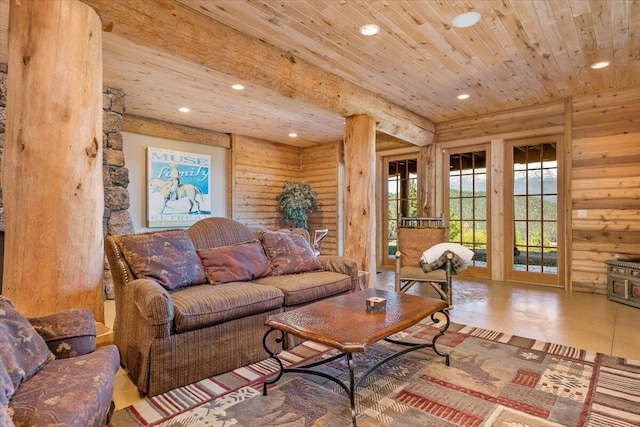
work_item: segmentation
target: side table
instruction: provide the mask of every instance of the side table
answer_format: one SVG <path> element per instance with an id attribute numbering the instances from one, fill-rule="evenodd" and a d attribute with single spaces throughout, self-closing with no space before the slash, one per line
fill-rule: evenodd
<path id="1" fill-rule="evenodd" d="M 108 327 L 104 324 L 100 322 L 96 322 L 96 348 L 114 343 L 113 330 Z"/>

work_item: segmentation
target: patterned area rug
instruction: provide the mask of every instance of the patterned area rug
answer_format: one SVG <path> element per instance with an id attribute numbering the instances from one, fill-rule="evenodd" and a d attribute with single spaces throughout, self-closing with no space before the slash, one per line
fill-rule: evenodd
<path id="1" fill-rule="evenodd" d="M 442 350 L 451 352 L 450 367 L 429 349 L 408 353 L 384 365 L 366 379 L 357 391 L 356 401 L 359 427 L 399 426 L 406 427 L 484 426 L 533 427 L 568 426 L 623 427 L 640 426 L 640 362 L 452 323 L 449 330 L 438 341 Z M 349 398 L 334 382 L 315 376 L 287 373 L 262 397 L 262 380 L 277 369 L 274 362 L 267 360 L 151 398 L 115 413 L 110 426 L 115 427 L 138 426 L 305 427 L 310 426 L 345 427 L 351 425 Z M 327 357 L 335 351 L 310 341 L 281 354 L 287 365 L 296 365 L 315 358 Z M 354 357 L 357 375 L 398 347 L 382 341 Z M 394 338 L 423 339 L 433 336 L 435 329 L 426 321 L 397 334 Z M 348 382 L 348 373 L 344 357 L 323 366 L 326 370 Z"/>

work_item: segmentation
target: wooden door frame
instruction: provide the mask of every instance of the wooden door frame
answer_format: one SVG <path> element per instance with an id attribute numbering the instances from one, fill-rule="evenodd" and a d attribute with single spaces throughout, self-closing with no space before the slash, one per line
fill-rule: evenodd
<path id="1" fill-rule="evenodd" d="M 419 191 L 423 177 L 421 173 L 419 151 L 406 152 L 380 156 L 381 172 L 381 223 L 380 227 L 381 241 L 381 266 L 395 266 L 395 259 L 389 258 L 388 253 L 388 208 L 388 166 L 390 161 L 405 160 L 416 159 L 417 167 L 416 173 L 417 177 L 417 205 L 421 207 L 421 191 Z"/>
<path id="2" fill-rule="evenodd" d="M 504 266 L 504 276 L 506 280 L 558 287 L 564 287 L 565 267 L 564 252 L 566 243 L 564 239 L 565 213 L 564 207 L 566 202 L 565 198 L 564 153 L 564 141 L 562 133 L 544 136 L 518 139 L 505 141 L 504 150 L 504 192 L 505 208 L 504 235 L 505 235 L 503 252 L 505 253 Z M 556 142 L 557 180 L 557 232 L 558 236 L 557 249 L 557 275 L 550 274 L 516 271 L 512 268 L 514 261 L 513 245 L 514 237 L 513 225 L 514 217 L 513 194 L 514 185 L 513 178 L 513 148 L 516 146 L 541 144 L 541 143 Z"/>
<path id="3" fill-rule="evenodd" d="M 447 223 L 450 227 L 449 181 L 449 175 L 448 171 L 450 163 L 450 158 L 451 154 L 457 154 L 466 152 L 485 151 L 486 155 L 486 205 L 487 209 L 486 216 L 487 229 L 486 258 L 487 267 L 483 268 L 470 265 L 464 273 L 475 277 L 491 279 L 492 263 L 492 248 L 493 248 L 491 212 L 492 194 L 492 181 L 491 174 L 492 168 L 491 143 L 480 143 L 482 144 L 464 145 L 465 146 L 450 147 L 443 151 L 444 156 L 443 163 L 443 210 Z"/>

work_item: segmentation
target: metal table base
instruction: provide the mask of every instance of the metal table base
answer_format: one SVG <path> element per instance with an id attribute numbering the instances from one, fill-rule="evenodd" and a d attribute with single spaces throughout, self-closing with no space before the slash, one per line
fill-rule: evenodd
<path id="1" fill-rule="evenodd" d="M 299 373 L 319 376 L 335 382 L 348 394 L 350 401 L 353 426 L 357 427 L 355 400 L 355 390 L 368 376 L 383 364 L 407 353 L 424 348 L 432 348 L 436 354 L 445 358 L 445 363 L 448 367 L 450 363 L 449 354 L 441 352 L 436 345 L 436 340 L 443 335 L 450 325 L 450 319 L 447 311 L 443 310 L 438 312 L 443 314 L 446 320 L 444 325 L 433 338 L 431 342 L 420 343 L 406 342 L 387 338 L 383 340 L 391 343 L 406 347 L 384 358 L 369 368 L 356 379 L 352 352 L 341 352 L 331 357 L 296 367 L 286 367 L 276 353 L 268 347 L 268 336 L 275 331 L 281 334 L 275 338 L 276 344 L 284 345 L 286 336 L 285 332 L 271 327 L 263 336 L 263 346 L 271 358 L 275 359 L 280 368 L 274 378 L 263 381 L 263 396 L 267 395 L 268 386 L 277 382 L 286 373 Z M 349 385 L 337 377 L 312 368 L 314 368 L 336 360 L 342 357 L 346 357 L 349 373 Z M 435 317 L 436 312 L 430 316 L 434 323 L 441 323 Z"/>

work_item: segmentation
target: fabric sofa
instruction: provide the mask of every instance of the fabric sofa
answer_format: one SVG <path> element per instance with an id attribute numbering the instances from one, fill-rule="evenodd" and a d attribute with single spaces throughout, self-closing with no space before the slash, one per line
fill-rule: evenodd
<path id="1" fill-rule="evenodd" d="M 95 349 L 96 328 L 92 312 L 84 309 L 73 309 L 39 318 L 27 319 L 15 309 L 8 298 L 0 296 L 0 426 L 49 426 L 82 427 L 105 426 L 112 409 L 112 398 L 114 379 L 119 366 L 119 356 L 114 344 Z"/>
<path id="2" fill-rule="evenodd" d="M 113 277 L 115 302 L 114 338 L 123 364 L 141 393 L 151 396 L 265 359 L 267 355 L 263 347 L 264 323 L 268 316 L 322 299 L 357 290 L 358 267 L 355 261 L 337 256 L 317 256 L 309 243 L 306 231 L 291 232 L 259 230 L 226 218 L 206 218 L 186 230 L 168 230 L 106 237 L 105 249 Z"/>

